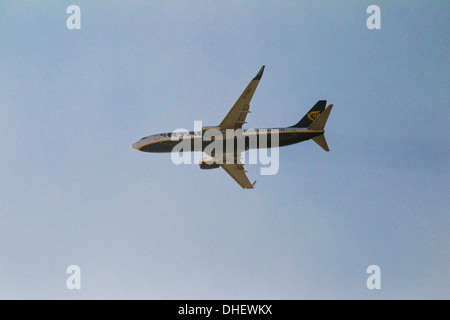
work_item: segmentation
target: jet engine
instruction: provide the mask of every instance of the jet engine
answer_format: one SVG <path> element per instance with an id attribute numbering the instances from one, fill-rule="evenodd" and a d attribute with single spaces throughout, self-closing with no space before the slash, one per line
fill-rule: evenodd
<path id="1" fill-rule="evenodd" d="M 220 165 L 213 161 L 216 159 L 210 158 L 204 158 L 200 161 L 199 165 L 200 169 L 215 169 L 220 167 Z"/>

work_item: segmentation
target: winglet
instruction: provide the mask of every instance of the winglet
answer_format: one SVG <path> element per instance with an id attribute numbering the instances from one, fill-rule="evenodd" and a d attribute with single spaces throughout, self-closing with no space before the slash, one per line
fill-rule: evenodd
<path id="1" fill-rule="evenodd" d="M 265 66 L 264 64 L 258 73 L 253 80 L 260 80 L 262 78 L 263 72 L 265 68 Z"/>
<path id="2" fill-rule="evenodd" d="M 257 180 L 255 180 L 252 185 L 252 187 L 253 189 L 256 184 Z"/>

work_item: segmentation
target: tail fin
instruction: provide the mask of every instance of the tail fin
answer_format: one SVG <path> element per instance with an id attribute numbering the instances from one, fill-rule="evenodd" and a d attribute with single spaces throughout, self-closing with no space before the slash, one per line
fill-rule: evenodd
<path id="1" fill-rule="evenodd" d="M 319 100 L 309 111 L 298 123 L 290 127 L 301 128 L 306 128 L 310 126 L 314 121 L 316 119 L 317 119 L 324 110 L 326 105 L 326 100 Z"/>
<path id="2" fill-rule="evenodd" d="M 323 111 L 317 119 L 313 121 L 311 125 L 307 128 L 310 130 L 324 130 L 328 117 L 332 109 L 333 105 L 331 104 Z M 329 150 L 324 134 L 311 138 L 316 143 L 326 151 L 328 152 Z"/>

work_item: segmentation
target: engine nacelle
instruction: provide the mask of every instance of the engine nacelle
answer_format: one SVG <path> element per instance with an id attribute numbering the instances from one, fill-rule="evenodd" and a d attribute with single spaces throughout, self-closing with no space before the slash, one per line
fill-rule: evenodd
<path id="1" fill-rule="evenodd" d="M 215 169 L 220 167 L 220 164 L 218 164 L 215 162 L 213 161 L 216 159 L 210 158 L 205 158 L 201 160 L 199 164 L 200 169 Z"/>

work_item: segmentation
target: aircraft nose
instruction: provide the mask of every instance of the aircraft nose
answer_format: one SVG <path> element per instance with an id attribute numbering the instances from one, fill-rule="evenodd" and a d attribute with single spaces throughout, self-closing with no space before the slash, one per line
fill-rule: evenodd
<path id="1" fill-rule="evenodd" d="M 139 150 L 140 146 L 139 140 L 138 142 L 133 143 L 131 147 L 134 149 Z"/>

